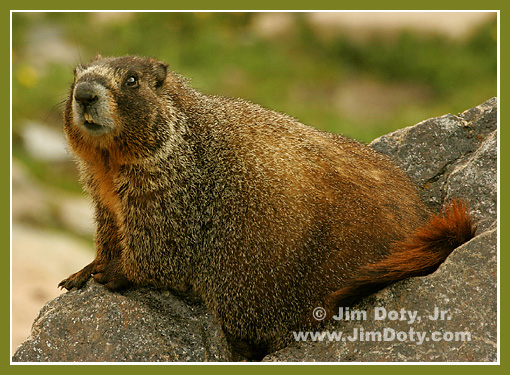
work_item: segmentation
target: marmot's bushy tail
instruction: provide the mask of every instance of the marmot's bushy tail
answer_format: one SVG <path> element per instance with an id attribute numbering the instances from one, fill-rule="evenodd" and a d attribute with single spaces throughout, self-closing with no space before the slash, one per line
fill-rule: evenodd
<path id="1" fill-rule="evenodd" d="M 358 274 L 349 285 L 328 296 L 327 305 L 335 310 L 342 306 L 347 306 L 360 299 L 397 281 L 416 276 L 422 276 L 435 271 L 454 249 L 474 237 L 476 229 L 464 203 L 455 199 L 443 209 L 442 213 L 433 215 L 425 225 L 417 230 L 412 236 L 394 245 L 392 253 L 386 258 L 378 262 L 364 266 L 360 269 Z"/>

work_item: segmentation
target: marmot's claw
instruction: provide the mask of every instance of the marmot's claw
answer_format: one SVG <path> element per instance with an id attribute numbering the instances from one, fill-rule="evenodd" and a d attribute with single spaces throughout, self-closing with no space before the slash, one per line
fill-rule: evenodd
<path id="1" fill-rule="evenodd" d="M 92 275 L 93 270 L 95 269 L 96 265 L 95 260 L 93 262 L 86 266 L 81 270 L 73 274 L 67 278 L 61 281 L 57 286 L 62 289 L 64 288 L 69 291 L 75 288 L 80 289 L 85 285 Z"/>
<path id="2" fill-rule="evenodd" d="M 66 289 L 69 291 L 75 288 L 80 289 L 84 286 L 90 275 L 86 278 L 82 275 L 77 275 L 80 273 L 77 273 L 72 275 L 68 278 L 61 281 L 57 286 L 61 289 Z"/>

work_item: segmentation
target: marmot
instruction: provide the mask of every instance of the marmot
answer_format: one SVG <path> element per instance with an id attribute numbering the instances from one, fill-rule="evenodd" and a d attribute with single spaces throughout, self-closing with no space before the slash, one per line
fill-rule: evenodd
<path id="1" fill-rule="evenodd" d="M 312 323 L 311 311 L 321 305 L 332 315 L 335 311 L 393 282 L 434 271 L 454 249 L 474 236 L 475 228 L 464 204 L 452 201 L 440 214 L 432 214 L 418 196 L 416 189 L 403 172 L 386 157 L 356 141 L 309 127 L 290 117 L 244 100 L 205 95 L 191 88 L 185 79 L 169 70 L 167 64 L 152 58 L 135 57 L 103 58 L 99 56 L 87 64 L 78 66 L 65 108 L 64 129 L 70 148 L 76 157 L 84 186 L 95 204 L 96 235 L 95 242 L 97 254 L 93 262 L 60 283 L 65 289 L 80 288 L 91 277 L 113 291 L 132 286 L 152 286 L 196 293 L 216 316 L 231 341 L 246 344 L 257 359 L 277 347 L 291 331 Z"/>

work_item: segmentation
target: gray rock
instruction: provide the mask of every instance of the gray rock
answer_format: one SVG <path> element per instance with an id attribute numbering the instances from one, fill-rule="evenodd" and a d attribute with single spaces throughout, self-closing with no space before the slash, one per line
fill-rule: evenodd
<path id="1" fill-rule="evenodd" d="M 69 275 L 90 262 L 94 256 L 92 243 L 64 233 L 35 227 L 17 222 L 13 218 L 11 236 L 12 242 L 11 265 L 11 296 L 12 300 L 11 319 L 12 334 L 11 339 L 12 345 L 15 350 L 30 334 L 34 319 L 45 304 L 63 293 L 56 287 L 63 275 Z"/>
<path id="2" fill-rule="evenodd" d="M 12 184 L 12 220 L 31 223 L 46 222 L 50 222 L 52 218 L 51 206 L 48 203 L 48 195 L 37 181 L 31 177 L 30 172 L 17 159 L 13 158 L 11 166 L 11 170 L 12 176 L 11 180 Z"/>
<path id="3" fill-rule="evenodd" d="M 497 215 L 497 131 L 491 132 L 477 150 L 458 163 L 449 176 L 446 177 L 445 196 L 446 200 L 456 197 L 467 197 L 473 214 L 478 220 L 479 231 L 487 230 L 492 225 L 496 223 Z"/>
<path id="4" fill-rule="evenodd" d="M 363 332 L 366 336 L 351 341 L 344 336 L 344 340 L 300 341 L 267 356 L 263 361 L 363 361 L 421 361 L 492 362 L 497 360 L 497 150 L 497 99 L 492 99 L 457 116 L 449 115 L 431 119 L 376 139 L 371 146 L 395 159 L 419 186 L 424 199 L 437 208 L 452 198 L 464 198 L 480 224 L 476 238 L 456 249 L 436 272 L 428 276 L 406 280 L 393 285 L 365 299 L 351 310 L 366 311 L 367 320 L 341 320 L 324 327 L 324 332 L 343 332 L 347 335 Z M 13 361 L 226 361 L 232 360 L 223 332 L 202 305 L 190 303 L 169 293 L 147 289 L 132 290 L 123 294 L 111 293 L 91 281 L 83 291 L 72 291 L 48 303 L 35 321 L 31 336 L 17 349 Z M 374 313 L 382 308 L 398 312 L 398 320 L 374 319 Z M 429 317 L 437 309 L 446 312 L 445 319 L 432 321 Z M 406 313 L 416 314 L 416 321 L 400 320 L 401 309 Z"/>
<path id="5" fill-rule="evenodd" d="M 470 156 L 481 146 L 490 134 L 497 130 L 497 101 L 495 97 L 486 102 L 457 116 L 450 114 L 426 120 L 410 127 L 404 128 L 378 138 L 369 145 L 381 153 L 392 157 L 396 163 L 402 167 L 421 190 L 422 197 L 436 209 L 440 207 L 444 201 L 447 193 L 447 179 L 454 169 L 469 161 Z M 492 171 L 496 170 L 495 159 L 486 161 L 484 168 L 488 168 Z M 455 194 L 451 191 L 448 198 L 463 197 L 464 191 L 460 191 Z M 494 188 L 496 174 L 490 173 L 492 180 L 489 185 Z M 495 201 L 496 189 L 491 189 L 494 197 L 491 201 Z M 475 196 L 468 196 L 470 200 L 482 198 Z M 492 154 L 495 155 L 495 142 Z"/>
<path id="6" fill-rule="evenodd" d="M 91 238 L 94 232 L 92 204 L 88 198 L 83 195 L 71 194 L 58 188 L 50 187 L 32 177 L 30 173 L 18 159 L 13 158 L 11 167 L 12 175 L 12 218 L 13 222 L 27 223 L 33 226 L 42 227 L 54 226 L 69 231 L 78 236 Z"/>
<path id="7" fill-rule="evenodd" d="M 24 147 L 31 157 L 47 162 L 63 162 L 71 160 L 71 155 L 67 149 L 65 137 L 61 131 L 37 122 L 31 121 L 27 121 L 24 125 L 22 131 L 22 136 Z"/>
<path id="8" fill-rule="evenodd" d="M 223 332 L 202 304 L 197 302 L 189 303 L 167 292 L 143 288 L 122 293 L 113 293 L 91 280 L 84 289 L 71 291 L 58 297 L 44 306 L 32 327 L 32 334 L 18 349 L 13 357 L 13 361 L 28 362 L 119 362 L 177 361 L 184 362 L 225 361 L 230 360 L 230 353 Z"/>

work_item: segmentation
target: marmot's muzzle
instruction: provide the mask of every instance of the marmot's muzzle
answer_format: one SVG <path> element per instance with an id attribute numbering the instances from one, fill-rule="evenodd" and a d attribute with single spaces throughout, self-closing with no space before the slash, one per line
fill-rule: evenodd
<path id="1" fill-rule="evenodd" d="M 87 131 L 92 134 L 97 135 L 105 134 L 114 128 L 109 108 L 108 97 L 107 91 L 105 87 L 96 81 L 83 81 L 77 83 L 74 89 L 73 94 L 74 101 L 73 106 L 74 118 L 76 125 L 81 126 Z"/>

